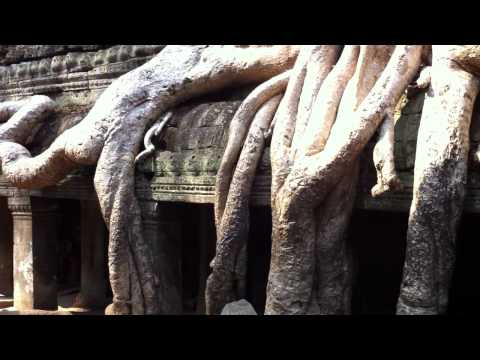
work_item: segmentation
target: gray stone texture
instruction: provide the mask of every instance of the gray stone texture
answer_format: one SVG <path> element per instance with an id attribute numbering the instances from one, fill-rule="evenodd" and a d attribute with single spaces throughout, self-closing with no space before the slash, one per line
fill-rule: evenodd
<path id="1" fill-rule="evenodd" d="M 252 306 L 249 302 L 244 299 L 234 302 L 228 303 L 223 309 L 221 313 L 221 315 L 257 315 L 257 314 Z"/>

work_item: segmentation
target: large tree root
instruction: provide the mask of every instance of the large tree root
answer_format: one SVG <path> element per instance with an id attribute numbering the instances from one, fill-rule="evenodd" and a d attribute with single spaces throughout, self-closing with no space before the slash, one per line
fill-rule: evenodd
<path id="1" fill-rule="evenodd" d="M 349 246 L 346 242 L 346 233 L 355 200 L 357 180 L 359 171 L 359 164 L 356 160 L 353 165 L 341 179 L 325 200 L 316 210 L 317 231 L 316 236 L 316 270 L 315 291 L 309 307 L 308 313 L 330 314 L 350 314 L 351 302 L 353 274 L 352 254 Z M 332 131 L 336 132 L 348 127 L 350 122 L 359 106 L 371 90 L 386 65 L 393 50 L 393 46 L 361 46 L 359 57 L 355 71 L 343 94 Z M 318 148 L 323 151 L 324 145 Z"/>
<path id="2" fill-rule="evenodd" d="M 305 79 L 300 97 L 297 111 L 298 115 L 295 124 L 295 131 L 293 137 L 291 147 L 294 158 L 296 151 L 301 146 L 305 129 L 308 124 L 314 104 L 319 92 L 320 88 L 338 59 L 340 52 L 340 46 L 324 45 L 315 46 L 307 65 Z"/>
<path id="3" fill-rule="evenodd" d="M 249 198 L 256 170 L 265 146 L 265 134 L 281 99 L 281 95 L 277 95 L 265 103 L 257 112 L 249 130 L 248 135 L 239 158 L 228 192 L 228 197 L 221 221 L 217 246 L 216 255 L 212 263 L 212 273 L 207 280 L 206 297 L 207 314 L 220 314 L 225 305 L 242 297 L 243 289 L 239 289 L 239 285 L 245 282 L 246 269 L 245 256 L 241 256 L 246 249 L 249 227 Z"/>
<path id="4" fill-rule="evenodd" d="M 278 217 L 273 221 L 272 250 L 272 257 L 268 287 L 266 314 L 303 314 L 308 313 L 312 298 L 314 263 L 310 258 L 314 251 L 312 228 L 315 224 L 314 209 L 323 202 L 328 194 L 336 185 L 338 178 L 346 174 L 389 110 L 395 107 L 401 95 L 412 80 L 420 64 L 422 46 L 397 46 L 387 66 L 380 76 L 351 119 L 348 127 L 338 125 L 333 127 L 323 150 L 311 155 L 301 157 L 292 164 L 283 184 L 278 192 L 274 192 L 276 208 L 273 215 Z M 345 124 L 342 120 L 339 124 Z M 274 163 L 272 158 L 272 168 Z"/>
<path id="5" fill-rule="evenodd" d="M 315 313 L 329 315 L 350 315 L 353 280 L 353 260 L 350 246 L 346 241 L 346 235 L 355 200 L 359 166 L 358 161 L 349 172 L 347 172 L 322 205 L 316 209 L 317 226 L 315 259 L 317 276 L 315 290 L 308 313 Z"/>
<path id="6" fill-rule="evenodd" d="M 249 127 L 257 111 L 266 101 L 285 90 L 291 75 L 291 71 L 287 71 L 273 78 L 257 87 L 243 102 L 236 113 L 230 124 L 228 140 L 216 178 L 215 197 L 215 217 L 217 229 L 220 228 L 229 191 L 230 184 L 235 167 L 237 163 L 239 154 L 245 141 Z M 219 233 L 216 237 L 220 238 Z"/>
<path id="7" fill-rule="evenodd" d="M 414 190 L 408 228 L 406 257 L 400 295 L 397 308 L 398 314 L 437 314 L 445 312 L 448 304 L 448 294 L 455 256 L 455 244 L 457 228 L 462 211 L 467 175 L 467 161 L 469 149 L 469 131 L 474 101 L 479 91 L 479 79 L 462 69 L 451 55 L 449 47 L 434 46 L 431 73 L 431 86 L 426 95 L 418 136 L 414 175 Z"/>

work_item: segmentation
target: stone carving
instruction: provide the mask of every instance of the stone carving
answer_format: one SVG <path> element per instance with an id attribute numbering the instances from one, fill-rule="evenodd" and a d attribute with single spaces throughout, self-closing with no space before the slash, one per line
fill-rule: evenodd
<path id="1" fill-rule="evenodd" d="M 160 51 L 165 46 L 159 45 L 136 45 L 124 46 L 114 46 L 104 49 L 100 46 L 83 46 L 71 48 L 61 47 L 59 49 L 44 53 L 41 59 L 17 63 L 3 62 L 8 65 L 0 66 L 0 96 L 25 96 L 40 93 L 53 93 L 61 91 L 85 89 L 108 86 L 114 78 L 135 68 L 149 60 L 152 56 Z M 28 60 L 28 57 L 24 58 L 20 57 L 29 47 L 16 46 L 21 48 L 11 49 L 12 56 L 10 61 Z M 32 55 L 38 53 L 38 49 L 30 49 L 33 59 L 37 58 Z M 72 51 L 72 49 L 82 50 L 84 51 Z"/>

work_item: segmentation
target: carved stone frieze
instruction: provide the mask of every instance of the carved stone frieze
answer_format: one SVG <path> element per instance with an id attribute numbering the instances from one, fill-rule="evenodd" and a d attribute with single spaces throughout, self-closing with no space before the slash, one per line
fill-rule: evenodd
<path id="1" fill-rule="evenodd" d="M 165 45 L 118 45 L 105 48 L 94 46 L 78 46 L 71 48 L 66 47 L 48 52 L 42 55 L 34 50 L 30 49 L 36 56 L 29 57 L 11 56 L 10 61 L 4 61 L 4 65 L 0 67 L 0 97 L 18 97 L 36 94 L 46 94 L 67 91 L 106 87 L 117 77 L 143 64 L 162 49 Z M 20 49 L 26 51 L 24 46 L 19 45 Z M 22 62 L 11 63 L 15 59 Z"/>

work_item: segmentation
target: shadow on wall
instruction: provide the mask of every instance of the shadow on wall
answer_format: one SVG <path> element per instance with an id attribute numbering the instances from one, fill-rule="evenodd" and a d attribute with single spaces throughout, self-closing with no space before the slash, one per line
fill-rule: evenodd
<path id="1" fill-rule="evenodd" d="M 469 214 L 463 216 L 460 226 L 459 235 L 456 248 L 456 266 L 453 274 L 452 287 L 450 293 L 449 314 L 476 314 L 480 312 L 478 306 L 480 302 L 480 287 L 478 283 L 480 272 L 478 258 L 480 251 L 480 243 L 478 240 L 478 224 L 480 219 L 480 215 L 476 214 Z"/>
<path id="2" fill-rule="evenodd" d="M 13 230 L 12 217 L 8 208 L 7 199 L 1 196 L 0 201 L 0 296 L 5 296 L 9 297 L 13 296 Z"/>

